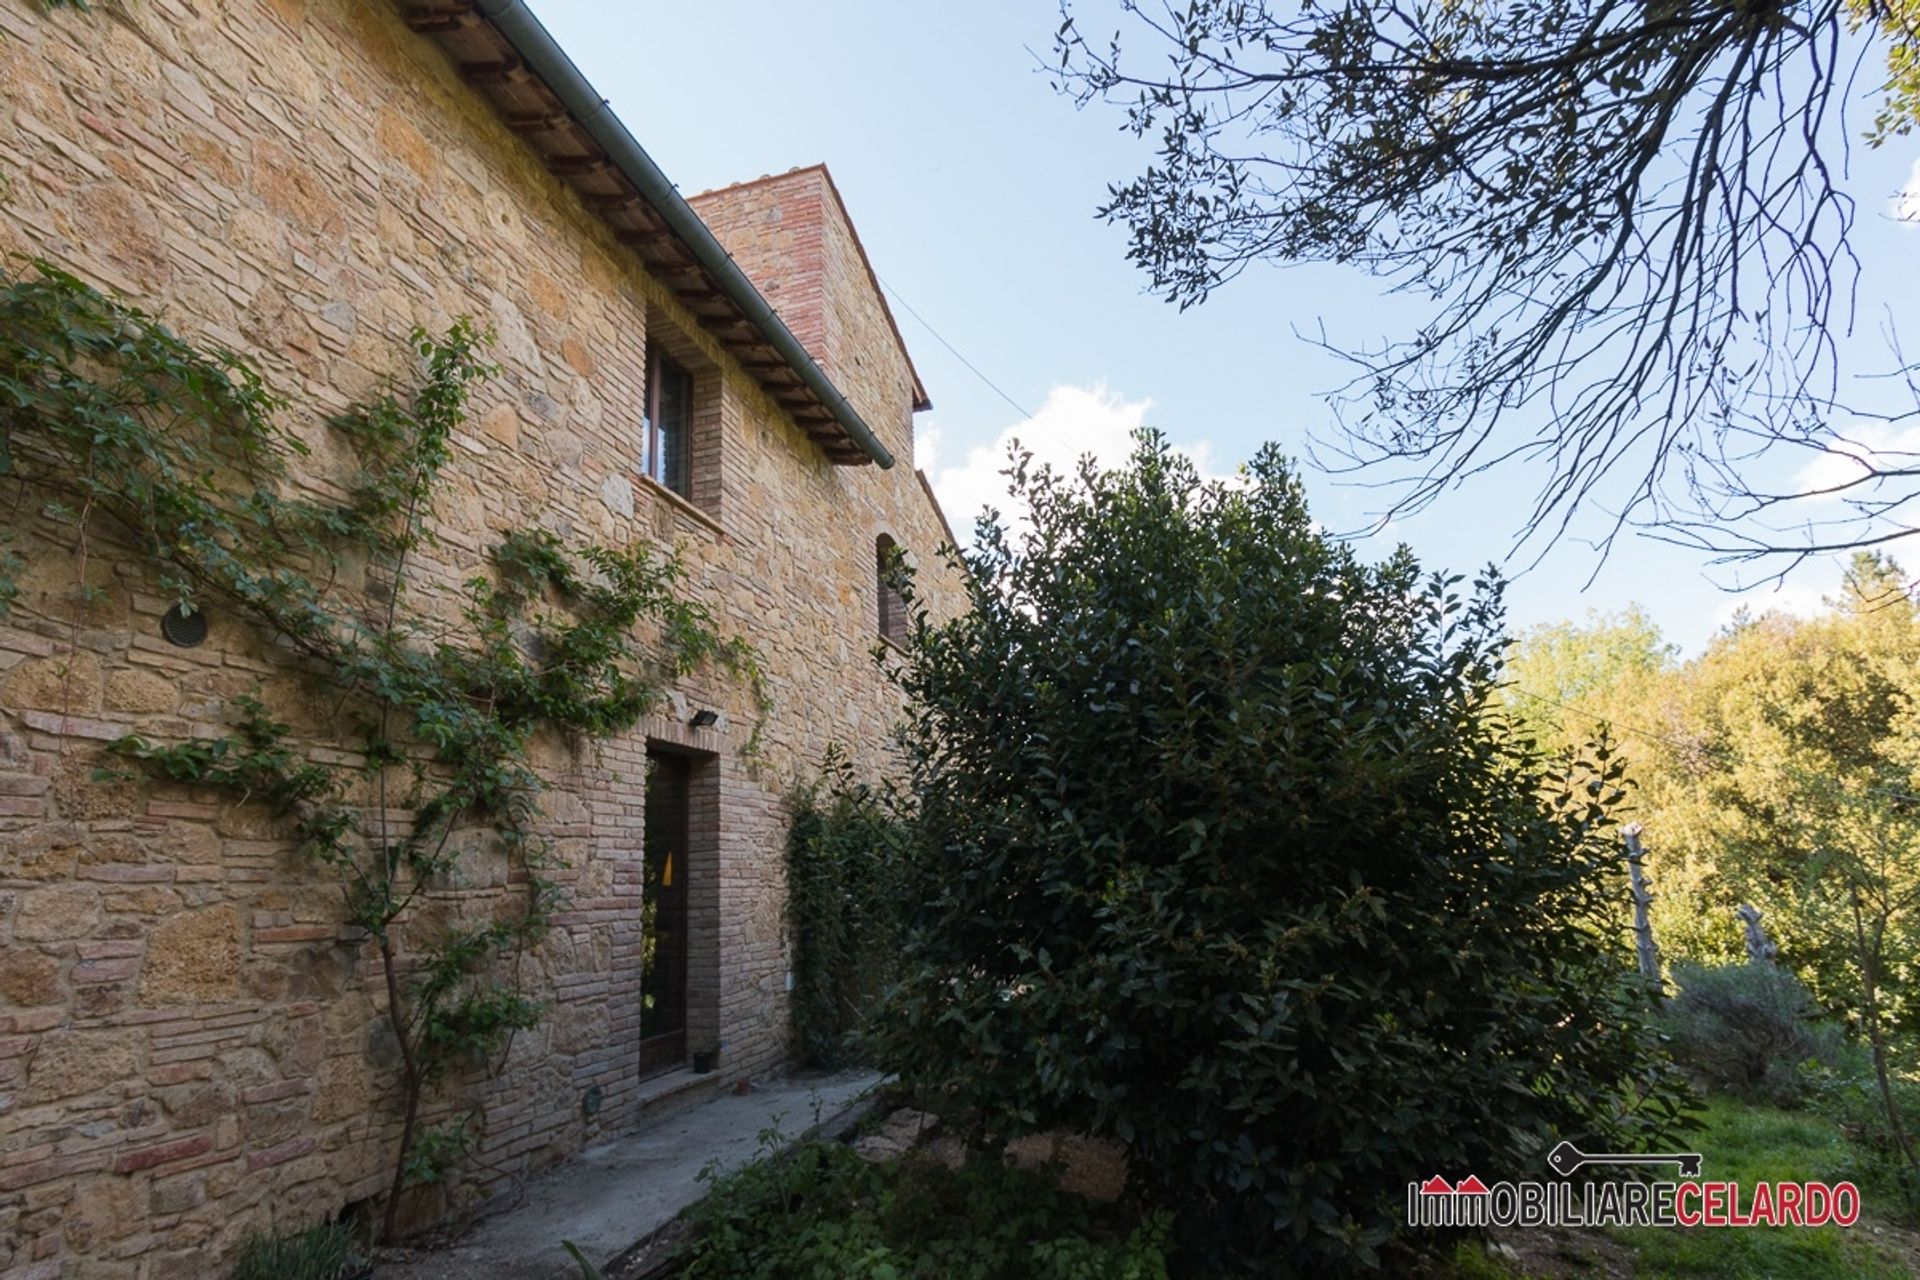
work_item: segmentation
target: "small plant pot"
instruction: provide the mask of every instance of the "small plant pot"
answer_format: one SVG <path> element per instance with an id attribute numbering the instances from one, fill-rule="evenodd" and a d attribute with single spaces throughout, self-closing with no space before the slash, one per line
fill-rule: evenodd
<path id="1" fill-rule="evenodd" d="M 717 1068 L 718 1056 L 718 1050 L 702 1050 L 694 1052 L 692 1060 L 692 1068 L 695 1074 L 706 1074 L 711 1073 Z"/>

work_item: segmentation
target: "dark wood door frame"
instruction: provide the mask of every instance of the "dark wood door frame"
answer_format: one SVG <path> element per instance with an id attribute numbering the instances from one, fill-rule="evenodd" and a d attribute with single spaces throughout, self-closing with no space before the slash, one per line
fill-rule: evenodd
<path id="1" fill-rule="evenodd" d="M 645 802 L 643 865 L 640 1075 L 644 1077 L 678 1068 L 687 1061 L 689 879 L 691 874 L 692 762 L 684 755 L 650 750 L 648 760 Z"/>

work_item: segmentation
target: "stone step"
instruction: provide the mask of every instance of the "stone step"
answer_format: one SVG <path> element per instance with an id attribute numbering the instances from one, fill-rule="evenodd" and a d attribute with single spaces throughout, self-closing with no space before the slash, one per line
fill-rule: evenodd
<path id="1" fill-rule="evenodd" d="M 689 1068 L 682 1068 L 641 1081 L 632 1119 L 628 1127 L 629 1132 L 641 1131 L 656 1126 L 722 1094 L 723 1073 L 716 1071 L 697 1074 Z"/>

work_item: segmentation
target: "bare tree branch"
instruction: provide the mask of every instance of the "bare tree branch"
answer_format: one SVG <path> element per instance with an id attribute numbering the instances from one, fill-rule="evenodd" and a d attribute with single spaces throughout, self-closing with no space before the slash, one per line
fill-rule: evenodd
<path id="1" fill-rule="evenodd" d="M 1119 104 L 1133 133 L 1159 141 L 1153 164 L 1110 189 L 1100 214 L 1130 229 L 1129 255 L 1167 300 L 1190 307 L 1259 261 L 1351 263 L 1433 308 L 1413 335 L 1363 347 L 1325 345 L 1355 370 L 1333 397 L 1337 429 L 1313 440 L 1315 461 L 1338 474 L 1361 476 L 1389 463 L 1396 488 L 1378 523 L 1416 513 L 1467 479 L 1518 461 L 1545 473 L 1514 548 L 1552 546 L 1580 512 L 1606 512 L 1602 554 L 1623 530 L 1640 529 L 1731 559 L 1806 557 L 1839 546 L 1874 545 L 1915 531 L 1897 520 L 1914 470 L 1845 438 L 1838 341 L 1851 332 L 1860 266 L 1848 244 L 1858 209 L 1841 185 L 1850 155 L 1845 106 L 1876 46 L 1914 47 L 1907 0 L 1524 0 L 1506 7 L 1459 1 L 1120 0 L 1129 51 L 1137 40 L 1164 62 L 1123 58 L 1123 33 L 1100 45 L 1082 34 L 1082 3 L 1063 5 L 1055 85 L 1079 101 Z M 1862 461 L 1863 475 L 1836 493 L 1786 493 L 1749 479 L 1773 448 L 1834 452 Z M 1852 502 L 1853 540 L 1776 519 L 1790 502 Z M 1881 118 L 1880 136 L 1901 131 L 1899 112 Z"/>

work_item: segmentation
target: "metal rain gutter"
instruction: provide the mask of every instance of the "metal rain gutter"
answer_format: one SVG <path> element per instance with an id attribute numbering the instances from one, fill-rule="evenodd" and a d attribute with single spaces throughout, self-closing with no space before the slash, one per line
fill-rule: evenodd
<path id="1" fill-rule="evenodd" d="M 861 449 L 882 469 L 891 469 L 895 459 L 756 289 L 708 228 L 522 0 L 475 0 L 474 8 L 506 38 L 533 73 L 539 76 L 667 226 L 687 247 L 725 295 L 762 334 Z"/>

